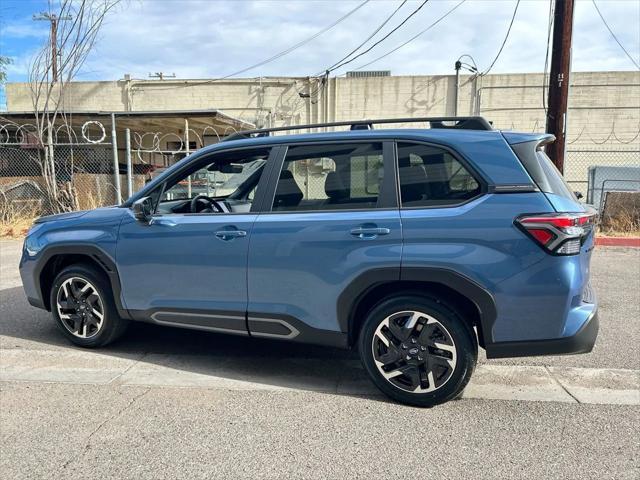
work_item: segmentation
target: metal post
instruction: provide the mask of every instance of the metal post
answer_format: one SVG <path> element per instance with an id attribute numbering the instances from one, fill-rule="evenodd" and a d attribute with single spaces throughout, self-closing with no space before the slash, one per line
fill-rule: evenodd
<path id="1" fill-rule="evenodd" d="M 133 174 L 132 170 L 131 147 L 130 130 L 128 127 L 125 131 L 126 153 L 127 178 L 127 187 L 128 197 L 130 197 L 134 194 L 133 187 Z"/>
<path id="2" fill-rule="evenodd" d="M 454 105 L 453 115 L 457 117 L 458 115 L 458 104 L 460 84 L 460 70 L 462 65 L 460 60 L 457 60 L 455 63 L 456 76 L 455 81 Z"/>
<path id="3" fill-rule="evenodd" d="M 115 116 L 114 113 L 111 113 L 111 121 L 112 147 L 113 161 L 114 175 L 114 181 L 116 193 L 116 204 L 120 204 L 122 201 L 121 187 L 119 171 L 119 166 L 117 145 Z"/>
<path id="4" fill-rule="evenodd" d="M 53 143 L 53 136 L 52 131 L 53 127 L 50 120 L 50 118 L 47 114 L 47 148 L 49 164 L 50 171 L 51 177 L 51 187 L 53 196 L 56 201 L 57 199 L 57 179 L 55 163 L 55 153 Z"/>
<path id="5" fill-rule="evenodd" d="M 190 152 L 189 145 L 189 124 L 188 119 L 185 118 L 185 129 L 184 134 L 185 152 L 187 156 L 188 156 Z M 189 176 L 187 182 L 187 194 L 188 198 L 192 198 L 192 189 L 191 176 Z"/>
<path id="6" fill-rule="evenodd" d="M 475 74 L 473 78 L 473 96 L 472 109 L 471 114 L 474 115 L 479 115 L 478 110 L 479 110 L 478 105 L 479 107 L 478 97 L 479 93 L 478 86 L 478 81 L 479 75 Z"/>

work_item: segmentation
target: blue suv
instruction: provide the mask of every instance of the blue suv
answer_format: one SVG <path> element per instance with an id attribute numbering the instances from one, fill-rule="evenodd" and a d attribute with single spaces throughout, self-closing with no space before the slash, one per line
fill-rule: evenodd
<path id="1" fill-rule="evenodd" d="M 379 120 L 285 127 L 244 132 L 196 152 L 170 168 L 121 205 L 39 218 L 26 238 L 20 268 L 25 291 L 31 305 L 51 311 L 64 336 L 81 347 L 102 347 L 121 335 L 130 321 L 256 337 L 358 349 L 365 369 L 379 389 L 396 401 L 419 406 L 432 406 L 459 396 L 471 377 L 480 345 L 490 358 L 591 352 L 598 332 L 597 305 L 589 283 L 590 256 L 594 246 L 593 211 L 578 202 L 544 152 L 544 146 L 555 139 L 550 135 L 497 131 L 482 117 Z M 276 131 L 339 126 L 350 125 L 351 130 L 291 135 L 269 135 Z M 422 122 L 431 128 L 409 129 L 373 129 L 373 124 Z"/>

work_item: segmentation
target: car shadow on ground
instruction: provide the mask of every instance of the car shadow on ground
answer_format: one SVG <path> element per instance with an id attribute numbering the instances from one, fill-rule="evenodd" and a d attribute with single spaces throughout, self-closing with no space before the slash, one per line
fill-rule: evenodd
<path id="1" fill-rule="evenodd" d="M 360 362 L 356 351 L 262 339 L 159 326 L 132 321 L 129 329 L 121 339 L 106 347 L 93 351 L 102 355 L 139 360 L 135 368 L 145 370 L 161 367 L 214 377 L 220 380 L 221 386 L 257 389 L 286 388 L 337 394 L 358 395 L 385 401 L 368 378 Z M 2 338 L 0 345 L 3 349 L 17 349 L 58 350 L 92 352 L 70 344 L 55 325 L 50 313 L 32 307 L 28 304 L 21 287 L 0 290 L 0 334 Z"/>

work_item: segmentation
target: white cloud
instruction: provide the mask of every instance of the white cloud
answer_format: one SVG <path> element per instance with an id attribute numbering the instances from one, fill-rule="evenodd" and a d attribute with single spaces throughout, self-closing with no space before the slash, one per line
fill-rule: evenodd
<path id="1" fill-rule="evenodd" d="M 360 1 L 321 0 L 303 1 L 209 1 L 141 0 L 128 2 L 109 18 L 102 31 L 98 45 L 84 67 L 84 73 L 79 79 L 117 79 L 128 73 L 139 78 L 146 78 L 149 72 L 176 73 L 179 78 L 198 78 L 223 76 L 265 59 L 312 35 L 356 6 Z M 393 74 L 452 74 L 454 61 L 463 53 L 472 54 L 480 68 L 486 68 L 494 58 L 505 35 L 516 0 L 469 0 L 437 26 L 410 44 L 367 68 L 391 70 Z M 397 1 L 373 0 L 345 21 L 307 45 L 278 60 L 248 72 L 242 76 L 312 75 L 338 60 L 370 34 L 398 5 Z M 548 0 L 522 0 L 508 43 L 492 72 L 540 72 L 543 68 L 546 43 Z M 590 0 L 577 1 L 574 27 L 573 70 L 633 70 L 633 66 L 611 37 L 596 13 Z M 620 40 L 637 60 L 640 56 L 640 2 L 633 0 L 598 0 L 601 11 Z M 432 0 L 401 29 L 376 49 L 348 66 L 357 67 L 377 57 L 413 36 L 455 5 L 457 1 Z M 33 26 L 17 23 L 3 29 L 4 40 L 30 34 Z M 419 5 L 413 0 L 405 5 L 383 31 L 387 31 Z M 26 62 L 18 61 L 11 73 Z"/>

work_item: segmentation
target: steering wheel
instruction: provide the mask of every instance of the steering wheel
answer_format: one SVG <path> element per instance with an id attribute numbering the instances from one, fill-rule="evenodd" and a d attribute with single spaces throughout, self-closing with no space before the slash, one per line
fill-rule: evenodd
<path id="1" fill-rule="evenodd" d="M 223 212 L 222 208 L 213 200 L 209 197 L 203 194 L 198 194 L 191 200 L 190 205 L 190 213 L 198 213 L 207 212 L 205 213 L 214 212 Z M 198 209 L 199 204 L 205 207 Z"/>

